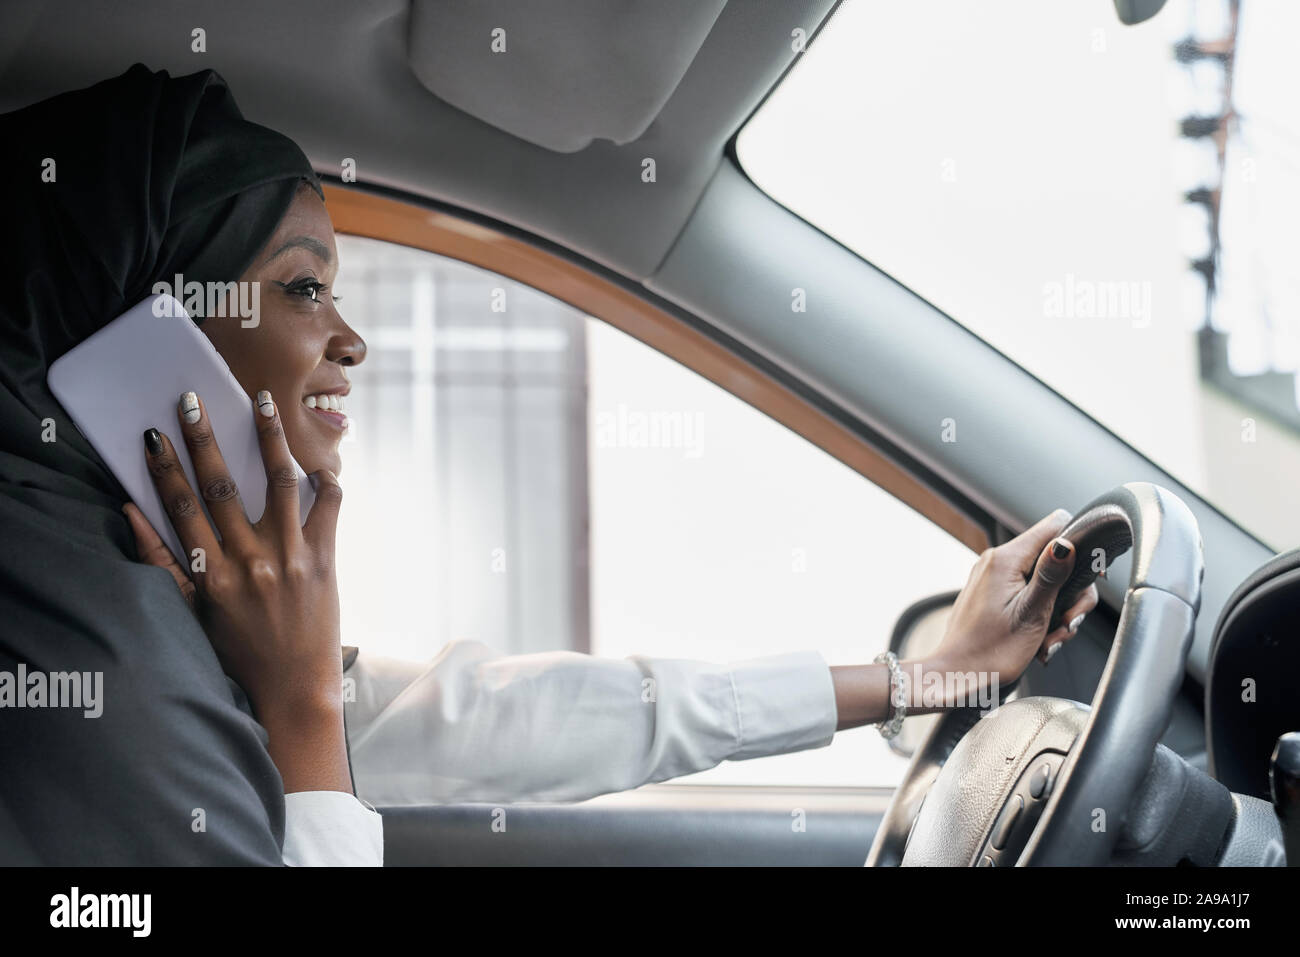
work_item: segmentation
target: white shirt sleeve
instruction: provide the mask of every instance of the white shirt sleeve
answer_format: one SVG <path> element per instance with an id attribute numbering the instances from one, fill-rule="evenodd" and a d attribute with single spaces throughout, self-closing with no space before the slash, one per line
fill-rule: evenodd
<path id="1" fill-rule="evenodd" d="M 352 769 L 358 794 L 376 806 L 471 802 L 519 803 L 581 800 L 706 769 L 721 762 L 824 746 L 833 738 L 838 719 L 830 670 L 820 654 L 811 651 L 766 657 L 728 665 L 641 657 L 606 659 L 565 651 L 503 657 L 481 643 L 464 641 L 449 644 L 429 663 L 408 662 L 360 653 L 345 675 L 345 704 Z"/>
<path id="2" fill-rule="evenodd" d="M 383 866 L 383 836 L 381 816 L 349 793 L 338 791 L 306 791 L 285 794 L 286 818 L 282 856 L 284 864 L 292 866 Z"/>

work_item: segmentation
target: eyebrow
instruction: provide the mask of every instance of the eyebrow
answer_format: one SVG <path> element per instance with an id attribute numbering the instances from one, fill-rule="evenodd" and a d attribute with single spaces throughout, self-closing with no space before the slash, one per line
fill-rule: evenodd
<path id="1" fill-rule="evenodd" d="M 270 262 L 292 248 L 303 248 L 314 254 L 326 264 L 330 264 L 332 260 L 331 252 L 326 244 L 313 237 L 303 235 L 291 238 L 264 260 L 264 265 Z"/>

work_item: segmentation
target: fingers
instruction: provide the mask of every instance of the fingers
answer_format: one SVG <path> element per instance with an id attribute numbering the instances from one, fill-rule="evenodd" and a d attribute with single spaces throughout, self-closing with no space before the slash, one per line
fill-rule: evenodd
<path id="1" fill-rule="evenodd" d="M 177 564 L 175 556 L 143 514 L 133 503 L 127 502 L 122 509 L 130 526 L 136 541 L 138 555 L 141 562 L 164 568 Z"/>
<path id="2" fill-rule="evenodd" d="M 136 541 L 139 558 L 143 563 L 166 569 L 172 576 L 186 601 L 192 606 L 194 601 L 195 586 L 179 563 L 171 550 L 164 542 L 148 520 L 134 503 L 127 502 L 122 509 L 126 516 Z"/>
<path id="3" fill-rule="evenodd" d="M 180 461 L 170 440 L 156 429 L 149 429 L 144 434 L 148 467 L 156 490 L 172 525 L 187 556 L 197 547 L 215 554 L 219 547 L 215 534 L 202 508 L 198 498 L 191 488 Z"/>
<path id="4" fill-rule="evenodd" d="M 269 391 L 261 390 L 255 400 L 255 418 L 260 448 L 267 479 L 266 510 L 260 523 L 273 526 L 284 541 L 296 541 L 302 537 L 302 525 L 299 506 L 298 478 L 276 406 Z"/>
<path id="5" fill-rule="evenodd" d="M 1095 585 L 1090 585 L 1069 609 L 1066 609 L 1061 619 L 1063 624 L 1046 637 L 1037 655 L 1038 660 L 1045 664 L 1058 652 L 1063 645 L 1077 634 L 1081 625 L 1087 614 L 1096 608 L 1099 602 L 1099 594 Z"/>
<path id="6" fill-rule="evenodd" d="M 324 468 L 310 474 L 315 493 L 315 500 L 301 532 L 320 558 L 332 563 L 337 522 L 342 500 L 342 489 L 334 473 Z"/>
<path id="7" fill-rule="evenodd" d="M 1073 545 L 1065 539 L 1057 537 L 1050 540 L 1042 549 L 1032 575 L 1016 599 L 1018 604 L 1014 621 L 1023 626 L 1033 624 L 1046 630 L 1058 591 L 1069 575 L 1073 567 L 1075 554 Z"/>
<path id="8" fill-rule="evenodd" d="M 238 493 L 238 489 L 223 459 L 205 409 L 196 393 L 186 392 L 181 395 L 178 404 L 178 416 L 182 432 L 189 451 L 200 493 L 223 541 L 230 545 L 247 544 L 252 536 L 252 530 Z"/>
<path id="9" fill-rule="evenodd" d="M 1069 523 L 1072 517 L 1068 511 L 1062 508 L 1049 514 L 1019 535 L 1004 544 L 1000 548 L 1017 559 L 1017 566 L 1024 573 L 1029 571 L 1037 558 L 1051 540 L 1060 534 Z"/>

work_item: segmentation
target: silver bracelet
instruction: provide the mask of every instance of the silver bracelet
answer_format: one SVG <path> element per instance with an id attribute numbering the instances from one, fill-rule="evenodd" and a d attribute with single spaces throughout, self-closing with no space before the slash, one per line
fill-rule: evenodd
<path id="1" fill-rule="evenodd" d="M 907 676 L 900 667 L 896 655 L 891 651 L 886 651 L 876 657 L 873 663 L 888 665 L 890 676 L 890 702 L 892 709 L 889 717 L 876 725 L 883 738 L 887 740 L 897 736 L 901 730 L 903 722 L 906 717 L 909 697 L 907 691 Z"/>

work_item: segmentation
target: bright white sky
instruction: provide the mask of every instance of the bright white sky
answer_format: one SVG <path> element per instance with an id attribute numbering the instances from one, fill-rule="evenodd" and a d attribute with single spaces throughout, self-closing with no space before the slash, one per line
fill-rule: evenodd
<path id="1" fill-rule="evenodd" d="M 1208 250 L 1204 213 L 1183 203 L 1181 194 L 1214 176 L 1212 150 L 1177 137 L 1176 122 L 1190 112 L 1213 113 L 1221 109 L 1220 71 L 1206 64 L 1193 75 L 1172 60 L 1172 44 L 1193 30 L 1202 37 L 1221 36 L 1226 22 L 1223 0 L 1172 0 L 1154 20 L 1132 28 L 1119 24 L 1111 0 L 965 2 L 942 0 L 909 3 L 849 0 L 739 137 L 740 162 L 762 189 L 967 325 L 1230 513 L 1247 508 L 1258 488 L 1209 486 L 1214 456 L 1241 448 L 1236 433 L 1220 436 L 1208 426 L 1192 333 L 1204 318 L 1203 284 L 1185 265 Z M 1215 324 L 1231 333 L 1230 360 L 1238 373 L 1300 367 L 1300 291 L 1293 220 L 1300 201 L 1300 127 L 1292 99 L 1300 85 L 1293 44 L 1300 28 L 1300 5 L 1282 0 L 1244 0 L 1235 101 L 1245 120 L 1230 152 L 1225 186 L 1223 296 Z M 1151 296 L 1150 324 L 1113 316 L 1065 317 L 1049 314 L 1046 290 L 1081 283 L 1133 283 Z"/>
<path id="2" fill-rule="evenodd" d="M 1232 334 L 1229 357 L 1236 372 L 1255 372 L 1270 368 L 1287 371 L 1300 368 L 1300 271 L 1297 267 L 1296 213 L 1300 211 L 1300 115 L 1296 108 L 1296 93 L 1300 88 L 1300 67 L 1294 44 L 1300 33 L 1300 4 L 1289 0 L 1247 0 L 1242 16 L 1234 97 L 1241 119 L 1237 135 L 1229 143 L 1222 229 L 1224 240 L 1224 293 L 1219 302 L 1216 324 Z"/>

